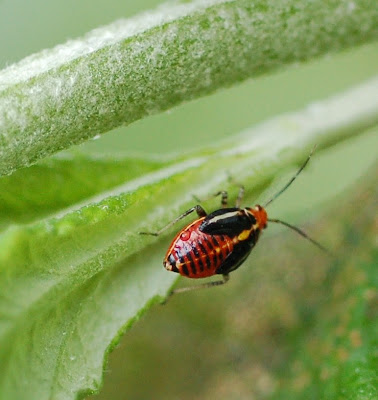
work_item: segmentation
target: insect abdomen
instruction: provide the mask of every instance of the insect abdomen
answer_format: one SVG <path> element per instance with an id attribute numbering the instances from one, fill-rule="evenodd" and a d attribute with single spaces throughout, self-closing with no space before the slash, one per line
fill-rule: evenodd
<path id="1" fill-rule="evenodd" d="M 163 263 L 166 269 L 175 272 L 177 272 L 184 276 L 192 278 L 202 278 L 214 275 L 226 258 L 233 250 L 233 242 L 227 237 L 223 235 L 207 235 L 198 230 L 199 225 L 203 221 L 199 220 L 185 228 L 174 240 L 166 255 Z"/>

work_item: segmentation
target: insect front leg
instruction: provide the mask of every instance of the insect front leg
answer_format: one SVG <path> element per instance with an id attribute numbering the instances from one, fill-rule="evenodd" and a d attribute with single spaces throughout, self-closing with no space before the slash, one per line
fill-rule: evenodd
<path id="1" fill-rule="evenodd" d="M 205 217 L 207 214 L 205 210 L 199 205 L 197 205 L 189 209 L 172 221 L 158 231 L 156 232 L 139 232 L 139 234 L 146 235 L 158 236 L 165 231 L 185 217 L 195 211 L 199 217 Z"/>

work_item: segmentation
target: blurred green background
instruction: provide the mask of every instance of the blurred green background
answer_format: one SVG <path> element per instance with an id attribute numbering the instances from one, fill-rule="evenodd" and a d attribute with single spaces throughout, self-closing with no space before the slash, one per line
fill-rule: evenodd
<path id="1" fill-rule="evenodd" d="M 266 243 L 256 249 L 256 255 L 237 273 L 233 274 L 230 286 L 213 291 L 177 296 L 164 307 L 155 307 L 125 335 L 119 348 L 111 355 L 105 376 L 105 387 L 98 399 L 182 399 L 203 398 L 251 399 L 268 396 L 276 384 L 269 371 L 270 366 L 280 364 L 287 354 L 287 349 L 280 347 L 276 354 L 274 348 L 282 338 L 299 320 L 298 314 L 287 305 L 294 301 L 301 301 L 302 296 L 316 296 L 321 279 L 300 273 L 310 255 L 312 261 L 319 260 L 319 275 L 324 274 L 329 262 L 296 237 L 285 240 L 267 235 Z M 378 42 L 300 65 L 291 66 L 270 76 L 248 81 L 235 87 L 221 90 L 215 94 L 180 106 L 168 112 L 139 121 L 127 127 L 120 128 L 71 150 L 78 152 L 130 154 L 177 154 L 206 146 L 277 114 L 302 108 L 312 102 L 340 92 L 373 76 L 378 73 Z M 159 4 L 159 0 L 143 0 L 136 2 L 113 0 L 50 1 L 0 0 L 0 69 L 42 49 L 55 46 L 101 25 L 153 8 Z M 376 129 L 343 143 L 325 153 L 316 155 L 310 167 L 295 186 L 270 208 L 272 215 L 300 224 L 335 208 L 343 198 L 354 194 L 353 187 L 377 159 L 378 137 Z M 326 221 L 320 219 L 313 230 L 315 236 L 329 239 Z M 306 308 L 314 304 L 309 299 Z M 259 315 L 259 310 L 265 310 L 265 315 Z M 282 277 L 282 270 L 290 275 Z"/>

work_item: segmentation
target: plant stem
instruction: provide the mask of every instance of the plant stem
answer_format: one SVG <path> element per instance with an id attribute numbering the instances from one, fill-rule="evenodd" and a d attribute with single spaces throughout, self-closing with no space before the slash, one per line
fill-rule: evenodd
<path id="1" fill-rule="evenodd" d="M 271 0 L 215 0 L 197 1 L 191 3 L 164 7 L 152 13 L 117 22 L 91 32 L 82 38 L 34 55 L 0 72 L 0 175 L 8 174 L 18 168 L 29 165 L 39 159 L 123 124 L 127 124 L 151 114 L 170 108 L 184 101 L 205 95 L 218 89 L 286 65 L 369 41 L 378 37 L 378 9 L 374 0 L 315 0 L 311 1 L 289 0 L 279 2 Z"/>

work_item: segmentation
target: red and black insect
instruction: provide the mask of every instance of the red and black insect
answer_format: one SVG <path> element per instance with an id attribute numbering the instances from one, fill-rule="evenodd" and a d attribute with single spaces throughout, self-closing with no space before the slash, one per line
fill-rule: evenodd
<path id="1" fill-rule="evenodd" d="M 226 191 L 217 192 L 214 196 L 221 195 L 222 208 L 209 214 L 199 205 L 194 206 L 156 233 L 146 232 L 141 233 L 157 236 L 180 220 L 195 211 L 199 218 L 189 224 L 180 231 L 173 240 L 163 261 L 164 268 L 190 278 L 203 278 L 218 274 L 222 275 L 223 280 L 211 282 L 200 285 L 177 289 L 173 293 L 196 289 L 202 287 L 209 287 L 224 284 L 229 280 L 229 274 L 240 266 L 246 259 L 256 244 L 263 229 L 267 228 L 267 222 L 280 223 L 294 230 L 302 236 L 309 240 L 323 251 L 327 251 L 324 247 L 298 228 L 278 219 L 269 219 L 265 208 L 287 189 L 306 166 L 312 155 L 313 150 L 304 163 L 287 184 L 262 206 L 239 208 L 244 194 L 244 187 L 240 186 L 235 208 L 227 208 L 227 202 L 228 196 Z"/>

